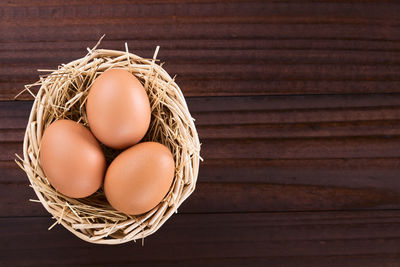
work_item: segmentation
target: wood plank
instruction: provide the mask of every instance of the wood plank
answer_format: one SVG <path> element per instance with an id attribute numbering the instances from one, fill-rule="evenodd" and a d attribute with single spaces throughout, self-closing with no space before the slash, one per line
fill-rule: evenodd
<path id="1" fill-rule="evenodd" d="M 331 15 L 337 15 L 337 11 L 341 11 L 344 17 L 363 18 L 379 18 L 394 19 L 398 18 L 396 11 L 398 7 L 396 0 L 388 1 L 365 0 L 361 1 L 323 1 L 319 2 L 309 1 L 286 3 L 271 1 L 247 1 L 239 0 L 220 1 L 217 3 L 207 0 L 193 0 L 189 1 L 169 0 L 143 1 L 133 4 L 129 1 L 120 1 L 100 0 L 101 6 L 93 6 L 90 0 L 81 1 L 73 0 L 68 5 L 64 2 L 60 0 L 30 1 L 24 0 L 22 1 L 11 1 L 5 2 L 0 5 L 4 10 L 11 11 L 4 19 L 14 18 L 16 16 L 21 19 L 27 19 L 26 15 L 30 18 L 38 18 L 40 14 L 33 12 L 23 12 L 26 10 L 39 10 L 45 14 L 52 15 L 59 19 L 67 17 L 90 18 L 99 16 L 100 11 L 111 13 L 117 16 L 129 17 L 134 16 L 140 17 L 161 15 L 165 16 L 172 15 L 198 16 L 203 15 L 225 15 L 233 13 L 238 16 L 243 16 L 257 12 L 261 15 L 265 15 L 269 17 L 281 15 L 290 15 L 299 14 L 311 17 L 316 15 L 314 10 L 318 10 L 322 18 Z M 51 12 L 59 7 L 64 7 L 69 5 L 71 13 L 61 12 Z M 84 5 L 86 9 L 81 8 Z M 126 7 L 132 7 L 130 10 Z"/>
<path id="2" fill-rule="evenodd" d="M 220 64 L 221 62 L 235 64 L 262 64 L 266 62 L 270 64 L 330 64 L 345 65 L 349 64 L 360 65 L 379 65 L 383 64 L 392 65 L 400 63 L 400 55 L 399 51 L 375 51 L 365 50 L 347 51 L 339 50 L 335 51 L 317 50 L 304 51 L 304 49 L 291 50 L 287 49 L 265 49 L 255 48 L 249 49 L 241 47 L 241 49 L 228 47 L 224 49 L 218 48 L 217 49 L 209 48 L 205 50 L 198 49 L 194 54 L 193 47 L 169 49 L 161 46 L 158 56 L 161 62 L 165 62 L 170 66 L 169 62 L 184 64 L 188 62 L 200 64 Z M 56 65 L 62 62 L 67 62 L 85 55 L 85 52 L 82 46 L 76 48 L 64 47 L 57 49 L 53 48 L 57 45 L 47 45 L 49 50 L 43 50 L 43 47 L 31 48 L 32 45 L 25 45 L 18 49 L 6 43 L 0 51 L 1 64 L 11 64 L 15 66 L 22 64 L 30 66 L 34 69 L 36 64 L 43 64 Z M 144 49 L 139 48 L 141 47 L 132 46 L 132 52 L 147 58 L 151 58 L 155 50 L 155 46 Z M 116 49 L 122 49 L 122 42 L 114 45 Z M 29 57 L 29 64 L 25 61 Z"/>
<path id="3" fill-rule="evenodd" d="M 295 54 L 304 50 L 307 54 L 314 55 L 314 59 L 320 53 L 325 53 L 329 51 L 341 53 L 345 53 L 346 57 L 353 57 L 350 52 L 357 54 L 365 52 L 372 52 L 373 56 L 378 53 L 387 54 L 391 52 L 399 52 L 398 42 L 388 40 L 384 41 L 374 40 L 342 39 L 332 39 L 310 40 L 306 38 L 284 39 L 278 39 L 260 38 L 258 39 L 214 39 L 210 40 L 202 39 L 195 39 L 171 40 L 161 39 L 157 40 L 157 45 L 161 46 L 160 54 L 168 55 L 167 51 L 173 52 L 179 55 L 180 50 L 195 50 L 201 53 L 207 53 L 208 49 L 222 52 L 227 50 L 240 52 L 241 50 L 245 50 L 264 53 L 273 59 L 273 54 L 267 52 L 270 50 L 276 52 L 283 51 Z M 86 47 L 91 47 L 99 40 L 93 39 L 50 42 L 43 41 L 33 42 L 20 42 L 11 40 L 3 43 L 0 48 L 1 52 L 11 51 L 17 53 L 23 53 L 31 51 L 44 53 L 48 50 L 48 53 L 57 52 L 58 56 L 67 57 L 69 53 L 86 52 L 82 50 Z M 155 43 L 148 40 L 134 39 L 130 38 L 125 40 L 133 51 L 140 51 L 147 53 L 151 56 L 155 48 Z M 123 41 L 109 38 L 104 38 L 101 43 L 101 47 L 112 49 L 125 49 Z M 12 54 L 8 54 L 7 57 L 12 57 Z M 285 54 L 284 58 L 289 59 Z M 393 53 L 394 57 L 397 54 Z M 385 57 L 386 60 L 391 60 Z M 368 60 L 367 58 L 362 60 Z"/>
<path id="4" fill-rule="evenodd" d="M 185 97 L 190 111 L 195 113 L 206 112 L 231 111 L 264 111 L 320 109 L 325 109 L 366 108 L 372 108 L 385 107 L 387 108 L 400 105 L 400 94 L 351 94 L 347 95 L 319 95 L 267 96 L 265 95 L 261 96 L 213 97 Z M 0 114 L 2 119 L 7 116 L 19 117 L 28 115 L 33 102 L 31 101 L 0 101 Z"/>
<path id="5" fill-rule="evenodd" d="M 41 265 L 49 265 L 60 262 L 67 265 L 95 264 L 101 266 L 112 264 L 129 264 L 138 263 L 146 265 L 172 264 L 180 266 L 194 265 L 199 266 L 216 263 L 220 263 L 224 266 L 239 262 L 247 266 L 264 266 L 268 263 L 274 266 L 317 266 L 325 265 L 334 266 L 390 266 L 399 262 L 399 229 L 400 219 L 398 211 L 381 211 L 377 212 L 323 212 L 315 213 L 301 212 L 246 214 L 176 214 L 155 234 L 145 239 L 144 248 L 139 242 L 115 246 L 97 246 L 81 241 L 60 226 L 58 226 L 47 232 L 47 228 L 54 221 L 47 217 L 17 218 L 0 218 L 3 241 L 0 246 L 2 265 L 14 264 L 25 265 L 34 262 Z M 42 255 L 46 250 L 46 257 Z"/>
<path id="6" fill-rule="evenodd" d="M 267 183 L 199 182 L 194 194 L 179 208 L 179 212 L 188 213 L 263 212 L 270 211 L 308 211 L 331 210 L 367 210 L 390 209 L 399 209 L 400 189 L 396 180 L 397 187 L 389 188 L 382 188 L 368 187 L 367 182 L 364 186 L 354 187 L 347 185 L 340 187 L 327 184 L 319 185 L 285 184 L 281 181 L 277 184 Z M 40 203 L 27 202 L 31 199 L 37 199 L 32 189 L 28 187 L 28 182 L 17 183 L 13 182 L 8 183 L 2 182 L 0 186 L 0 192 L 6 201 L 0 203 L 0 216 L 43 216 L 47 214 Z M 363 183 L 362 178 L 358 183 Z M 390 181 L 386 186 L 391 185 Z"/>
<path id="7" fill-rule="evenodd" d="M 293 185 L 307 185 L 355 188 L 368 188 L 397 190 L 400 186 L 400 179 L 398 179 L 400 170 L 400 160 L 397 158 L 385 158 L 379 159 L 373 158 L 367 159 L 307 159 L 285 160 L 241 159 L 223 159 L 207 160 L 201 163 L 198 182 L 236 183 L 250 183 L 256 186 L 261 183 L 270 184 Z M 0 161 L 0 184 L 21 183 L 27 183 L 27 178 L 25 173 L 12 161 Z"/>
<path id="8" fill-rule="evenodd" d="M 398 120 L 390 120 L 386 121 L 349 122 L 347 122 L 310 123 L 306 125 L 299 123 L 290 123 L 282 125 L 274 123 L 269 124 L 265 123 L 225 125 L 203 125 L 199 123 L 197 130 L 201 138 L 209 139 L 210 138 L 241 138 L 245 137 L 252 138 L 256 138 L 261 136 L 269 138 L 285 138 L 308 137 L 329 137 L 360 136 L 377 136 L 381 135 L 388 136 L 396 136 L 400 135 L 400 126 Z M 0 129 L 0 139 L 4 142 L 20 142 L 24 136 L 24 129 Z M 196 121 L 201 122 L 201 120 Z"/>
<path id="9" fill-rule="evenodd" d="M 31 0 L 11 0 L 1 4 L 1 6 L 33 6 L 54 6 L 55 4 L 59 6 L 80 5 L 87 5 L 93 2 L 90 0 L 71 0 L 71 3 L 66 3 L 61 0 L 45 0 L 41 1 L 37 0 L 29 1 Z M 395 0 L 384 0 L 380 1 L 374 0 L 341 0 L 333 2 L 338 6 L 342 8 L 346 13 L 351 11 L 351 9 L 345 7 L 349 6 L 349 4 L 368 3 L 373 5 L 377 3 L 394 4 L 398 2 Z M 138 3 L 150 3 L 154 4 L 175 3 L 185 2 L 188 3 L 212 3 L 215 1 L 207 0 L 192 0 L 188 1 L 178 0 L 139 0 Z M 113 3 L 116 4 L 125 4 L 132 3 L 128 0 L 118 0 L 114 1 L 110 0 L 99 0 L 99 3 L 105 5 Z M 268 2 L 277 3 L 272 0 L 265 1 L 255 0 L 251 1 L 247 0 L 222 0 L 218 1 L 223 3 L 242 2 Z M 300 6 L 308 5 L 315 2 L 311 0 L 305 0 Z M 326 4 L 332 1 L 325 0 L 317 3 Z M 286 5 L 281 5 L 284 7 Z M 341 4 L 340 6 L 337 4 Z"/>
<path id="10" fill-rule="evenodd" d="M 257 15 L 264 16 L 272 21 L 278 21 L 277 18 L 283 17 L 289 20 L 286 16 L 293 15 L 292 20 L 297 19 L 296 14 L 304 20 L 311 21 L 316 18 L 334 23 L 345 23 L 349 20 L 359 21 L 363 22 L 363 19 L 381 19 L 385 18 L 388 22 L 392 19 L 398 19 L 396 11 L 400 7 L 395 3 L 382 5 L 379 3 L 361 3 L 357 2 L 349 3 L 310 2 L 306 3 L 278 3 L 280 2 L 266 3 L 269 1 L 223 1 L 220 3 L 215 3 L 211 1 L 184 1 L 184 3 L 178 3 L 182 1 L 157 1 L 158 3 L 145 2 L 133 4 L 127 1 L 120 3 L 116 2 L 106 1 L 101 5 L 95 6 L 89 1 L 83 1 L 76 4 L 65 5 L 62 1 L 51 1 L 51 5 L 41 3 L 33 5 L 31 2 L 25 3 L 18 2 L 18 6 L 7 4 L 3 4 L 0 6 L 4 12 L 3 21 L 12 20 L 16 18 L 23 20 L 36 19 L 42 19 L 41 15 L 47 15 L 59 20 L 72 17 L 79 19 L 91 19 L 105 16 L 112 21 L 112 17 L 120 17 L 125 18 L 136 17 L 140 18 L 147 17 L 169 17 L 173 15 L 178 17 L 183 16 L 221 16 L 226 17 L 233 15 L 239 17 L 253 15 Z M 341 21 L 338 18 L 338 11 L 340 11 L 342 16 L 345 20 Z M 67 8 L 67 12 L 63 12 L 63 8 Z"/>
<path id="11" fill-rule="evenodd" d="M 355 137 L 353 138 L 327 138 L 293 139 L 269 139 L 265 138 L 243 139 L 203 139 L 202 156 L 207 160 L 230 158 L 238 159 L 243 158 L 260 159 L 302 159 L 339 158 L 381 158 L 400 157 L 400 152 L 397 148 L 400 143 L 400 137 Z M 10 153 L 18 151 L 17 144 L 5 144 L 3 149 Z M 1 159 L 7 159 L 5 154 Z"/>
<path id="12" fill-rule="evenodd" d="M 400 94 L 384 94 L 362 95 L 356 94 L 352 95 L 315 95 L 293 96 L 268 96 L 246 97 L 187 97 L 186 100 L 192 115 L 196 120 L 196 125 L 200 129 L 210 127 L 246 126 L 253 127 L 260 127 L 272 131 L 266 131 L 257 137 L 272 137 L 274 129 L 281 127 L 284 134 L 284 127 L 297 127 L 299 131 L 304 130 L 308 127 L 310 131 L 318 131 L 322 128 L 332 127 L 332 135 L 334 135 L 334 127 L 353 128 L 347 132 L 350 136 L 353 130 L 357 131 L 358 127 L 363 127 L 373 129 L 373 125 L 380 124 L 389 126 L 384 128 L 377 125 L 377 129 L 382 129 L 382 135 L 388 134 L 384 131 L 396 130 L 400 109 Z M 1 130 L 12 129 L 23 129 L 26 125 L 32 103 L 31 101 L 2 101 L 0 105 L 0 125 Z M 249 137 L 245 135 L 251 131 L 243 131 L 243 137 Z M 319 136 L 315 132 L 312 136 Z"/>
<path id="13" fill-rule="evenodd" d="M 210 182 L 234 182 L 261 183 L 281 185 L 310 185 L 334 187 L 361 188 L 368 188 L 397 190 L 400 186 L 399 171 L 400 173 L 400 162 L 398 158 L 364 159 L 316 159 L 276 160 L 248 159 L 225 159 L 207 160 L 202 162 L 199 175 L 199 181 Z M 14 178 L 16 181 L 21 179 Z"/>
<path id="14" fill-rule="evenodd" d="M 82 3 L 78 5 L 66 5 L 61 2 L 52 2 L 52 6 L 39 5 L 26 5 L 11 6 L 1 5 L 4 15 L 1 20 L 4 22 L 9 22 L 18 19 L 21 24 L 29 20 L 36 22 L 35 25 L 44 21 L 44 17 L 50 17 L 57 20 L 59 24 L 72 24 L 76 22 L 81 22 L 86 20 L 86 24 L 92 20 L 101 19 L 104 24 L 104 17 L 107 17 L 107 22 L 112 23 L 119 19 L 124 19 L 128 20 L 134 18 L 140 21 L 149 18 L 148 24 L 154 24 L 161 19 L 167 19 L 172 22 L 178 18 L 205 17 L 216 17 L 222 15 L 224 17 L 235 16 L 239 17 L 258 16 L 264 16 L 267 5 L 261 2 L 241 2 L 215 3 L 211 2 L 207 3 L 202 3 L 186 1 L 186 3 L 144 3 L 128 3 L 130 2 L 121 3 L 109 2 L 102 5 L 94 5 L 90 2 Z M 393 10 L 388 6 L 381 10 L 389 13 L 393 15 Z M 68 19 L 73 17 L 74 21 Z M 175 16 L 175 19 L 170 17 Z"/>
<path id="15" fill-rule="evenodd" d="M 202 76 L 197 79 L 191 79 L 180 75 L 175 79 L 186 96 L 220 96 L 267 95 L 286 95 L 309 94 L 352 94 L 357 93 L 361 94 L 368 93 L 398 93 L 399 81 L 383 80 L 361 80 L 357 81 L 349 80 L 284 80 L 275 81 L 249 80 L 240 80 L 206 79 Z M 14 76 L 3 79 L 0 78 L 0 100 L 13 100 L 15 96 L 23 90 L 25 85 L 35 83 L 38 79 L 38 72 L 29 76 Z M 17 98 L 23 100 L 33 100 L 32 96 L 28 93 L 24 93 Z M 49 68 L 56 67 L 56 65 L 44 65 L 39 66 L 35 65 L 30 71 L 43 67 Z M 31 89 L 35 94 L 38 88 L 35 87 Z"/>
<path id="16" fill-rule="evenodd" d="M 219 138 L 213 139 L 202 139 L 202 157 L 207 160 L 222 159 L 226 158 L 239 159 L 245 158 L 250 159 L 310 159 L 351 158 L 396 158 L 400 157 L 400 152 L 397 148 L 400 143 L 400 137 L 396 136 L 390 137 L 348 137 L 300 138 L 265 138 L 231 139 L 223 139 Z M 15 154 L 22 155 L 22 142 L 5 142 L 0 144 L 0 148 L 3 152 L 0 156 L 0 161 L 4 161 L 13 159 Z"/>

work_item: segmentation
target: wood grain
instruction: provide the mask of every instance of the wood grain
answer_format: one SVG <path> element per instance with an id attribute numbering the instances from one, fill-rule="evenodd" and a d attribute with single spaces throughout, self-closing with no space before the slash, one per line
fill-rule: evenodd
<path id="1" fill-rule="evenodd" d="M 324 185 L 320 186 L 306 185 L 286 185 L 262 183 L 236 183 L 198 182 L 196 191 L 179 209 L 179 213 L 236 213 L 278 211 L 310 211 L 333 210 L 368 210 L 391 209 L 399 209 L 400 190 L 397 188 L 393 189 L 359 188 L 353 188 Z M 29 216 L 44 216 L 48 214 L 40 203 L 29 202 L 29 199 L 37 199 L 32 189 L 28 185 L 27 181 L 22 183 L 1 183 L 0 192 L 7 201 L 0 203 L 0 216 L 14 216 L 18 217 Z"/>
<path id="2" fill-rule="evenodd" d="M 385 4 L 370 1 L 289 3 L 267 2 L 226 1 L 219 3 L 208 1 L 190 1 L 183 4 L 178 1 L 158 1 L 133 3 L 104 1 L 102 5 L 95 5 L 90 1 L 77 2 L 68 6 L 61 1 L 42 2 L 13 2 L 0 4 L 0 99 L 11 99 L 27 84 L 35 82 L 38 78 L 37 68 L 55 68 L 59 65 L 83 56 L 87 47 L 92 47 L 103 33 L 107 34 L 103 48 L 124 49 L 125 40 L 133 52 L 145 57 L 151 57 L 156 45 L 161 45 L 160 60 L 167 63 L 165 67 L 169 73 L 178 75 L 177 82 L 182 88 L 186 96 L 241 95 L 383 93 L 399 92 L 399 85 L 400 38 L 398 13 L 400 9 L 398 3 L 390 1 Z M 30 95 L 24 94 L 21 99 L 29 99 Z"/>
<path id="3" fill-rule="evenodd" d="M 363 95 L 332 95 L 217 97 L 187 97 L 187 103 L 195 119 L 202 144 L 202 155 L 205 160 L 201 167 L 198 186 L 196 192 L 179 211 L 184 213 L 205 212 L 259 212 L 289 210 L 296 211 L 315 210 L 372 209 L 391 209 L 399 207 L 400 185 L 398 178 L 400 153 L 397 148 L 400 143 L 399 126 L 400 94 L 385 94 Z M 18 172 L 15 165 L 10 161 L 15 153 L 21 153 L 23 132 L 32 102 L 28 101 L 0 102 L 1 147 L 3 152 L 0 156 L 2 163 L 2 194 L 7 195 L 10 201 L 1 205 L 0 215 L 35 216 L 47 214 L 42 208 L 34 203 L 18 205 L 21 199 L 35 198 L 23 172 Z"/>
<path id="4" fill-rule="evenodd" d="M 188 1 L 172 0 L 133 1 L 123 0 L 72 0 L 16 1 L 0 1 L 0 165 L 0 232 L 2 239 L 0 246 L 0 266 L 97 265 L 192 266 L 399 266 L 400 132 L 400 3 L 394 0 L 285 1 L 195 0 Z M 144 248 L 140 242 L 118 246 L 96 246 L 81 241 L 59 226 L 50 231 L 45 230 L 54 222 L 40 204 L 27 201 L 35 196 L 24 173 L 13 162 L 15 152 L 21 154 L 23 137 L 33 98 L 25 92 L 19 99 L 28 101 L 9 101 L 28 84 L 37 81 L 39 68 L 51 69 L 84 55 L 87 47 L 92 47 L 103 34 L 107 34 L 100 47 L 122 50 L 126 41 L 131 52 L 150 59 L 156 46 L 162 46 L 158 57 L 170 75 L 177 74 L 177 80 L 186 98 L 202 143 L 202 156 L 205 160 L 201 165 L 196 191 L 157 233 L 146 239 Z"/>
<path id="5" fill-rule="evenodd" d="M 34 262 L 41 265 L 50 265 L 56 263 L 67 265 L 82 265 L 86 264 L 102 266 L 121 264 L 126 265 L 135 263 L 146 266 L 163 265 L 193 266 L 215 265 L 229 266 L 233 265 L 260 266 L 270 265 L 275 266 L 320 266 L 328 263 L 332 266 L 395 266 L 399 259 L 400 235 L 399 228 L 400 220 L 399 211 L 381 211 L 377 212 L 331 212 L 309 213 L 301 212 L 293 213 L 201 214 L 178 214 L 170 219 L 157 234 L 146 238 L 144 247 L 137 243 L 114 246 L 95 246 L 79 240 L 59 226 L 47 232 L 47 227 L 54 221 L 47 217 L 1 218 L 2 240 L 0 251 L 3 256 L 0 261 L 3 265 L 17 264 L 28 265 Z"/>
<path id="6" fill-rule="evenodd" d="M 366 209 L 370 210 L 399 208 L 400 186 L 398 178 L 399 172 L 399 159 L 374 160 L 348 160 L 277 162 L 229 161 L 225 160 L 202 165 L 199 177 L 199 182 L 195 192 L 182 206 L 178 211 L 182 213 L 235 212 L 243 212 L 288 211 L 350 210 L 359 209 Z M 0 202 L 0 216 L 42 216 L 47 214 L 40 204 L 27 201 L 37 198 L 28 184 L 26 175 L 10 163 L 2 163 L 0 182 L 0 192 L 7 201 Z M 223 171 L 229 167 L 229 171 Z"/>
<path id="7" fill-rule="evenodd" d="M 396 148 L 400 141 L 400 137 L 356 137 L 354 138 L 327 138 L 319 139 L 315 138 L 311 139 L 268 139 L 264 138 L 244 139 L 239 140 L 233 139 L 203 139 L 202 155 L 206 159 L 211 160 L 228 158 L 235 159 L 297 159 L 344 158 L 348 159 L 357 158 L 400 158 L 400 151 Z M 22 142 L 7 142 L 5 143 L 0 143 L 0 149 L 4 152 L 0 156 L 0 161 L 13 159 L 15 154 L 22 155 Z"/>

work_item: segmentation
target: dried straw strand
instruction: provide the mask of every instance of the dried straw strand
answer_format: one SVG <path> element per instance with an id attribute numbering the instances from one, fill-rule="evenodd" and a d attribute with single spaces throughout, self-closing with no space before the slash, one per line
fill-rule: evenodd
<path id="1" fill-rule="evenodd" d="M 97 48 L 104 35 L 93 48 L 88 50 L 88 54 L 84 57 L 60 66 L 55 70 L 38 70 L 45 72 L 51 72 L 46 75 L 41 75 L 39 81 L 30 85 L 26 85 L 22 92 L 28 91 L 35 99 L 26 129 L 23 146 L 23 158 L 17 156 L 16 162 L 26 173 L 39 200 L 29 200 L 41 203 L 56 221 L 50 226 L 49 230 L 59 223 L 78 237 L 88 242 L 103 244 L 118 244 L 141 239 L 143 243 L 145 237 L 157 231 L 170 216 L 175 213 L 182 202 L 194 191 L 198 173 L 200 157 L 200 144 L 194 122 L 188 110 L 185 99 L 179 87 L 166 71 L 157 62 L 158 46 L 152 59 L 145 59 L 129 52 L 127 44 L 124 51 L 109 50 Z M 157 141 L 169 147 L 174 156 L 175 162 L 175 176 L 172 186 L 163 201 L 156 207 L 147 213 L 137 216 L 126 215 L 113 209 L 107 202 L 101 189 L 88 198 L 80 199 L 72 199 L 57 192 L 48 182 L 41 167 L 39 158 L 41 137 L 47 126 L 52 122 L 59 119 L 72 119 L 88 127 L 85 105 L 89 89 L 95 79 L 103 72 L 111 68 L 122 68 L 127 70 L 137 77 L 143 84 L 148 95 L 152 111 L 152 117 L 149 130 L 143 141 Z M 40 86 L 39 92 L 35 96 L 30 89 L 34 86 Z M 106 150 L 106 157 L 114 157 L 116 153 L 111 150 Z"/>

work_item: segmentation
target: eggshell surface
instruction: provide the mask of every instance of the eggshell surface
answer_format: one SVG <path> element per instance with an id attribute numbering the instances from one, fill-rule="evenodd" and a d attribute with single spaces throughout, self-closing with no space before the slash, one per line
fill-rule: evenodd
<path id="1" fill-rule="evenodd" d="M 149 126 L 151 114 L 149 99 L 143 86 L 135 76 L 126 70 L 120 69 L 111 69 L 106 71 L 96 78 L 89 91 L 86 109 L 89 125 L 91 130 L 98 140 L 107 146 L 117 149 L 123 149 L 138 143 L 145 135 Z"/>
<path id="2" fill-rule="evenodd" d="M 77 198 L 87 197 L 97 191 L 100 187 L 103 181 L 106 165 L 105 158 L 99 143 L 88 129 L 76 122 L 69 120 L 59 120 L 54 122 L 46 128 L 42 137 L 40 147 L 40 159 L 41 165 L 48 180 L 55 189 L 68 197 Z"/>
<path id="3" fill-rule="evenodd" d="M 115 209 L 127 214 L 136 215 L 144 213 L 152 209 L 160 203 L 170 189 L 174 176 L 175 170 L 175 166 L 173 157 L 169 149 L 165 146 L 159 143 L 153 142 L 142 142 L 124 151 L 116 157 L 107 170 L 104 183 L 104 190 L 108 201 Z"/>

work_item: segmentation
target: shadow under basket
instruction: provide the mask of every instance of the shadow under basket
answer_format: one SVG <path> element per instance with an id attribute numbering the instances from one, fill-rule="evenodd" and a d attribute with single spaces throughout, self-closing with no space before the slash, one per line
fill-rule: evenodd
<path id="1" fill-rule="evenodd" d="M 171 215 L 175 213 L 184 200 L 194 191 L 198 174 L 200 155 L 200 143 L 193 119 L 190 114 L 184 97 L 179 87 L 161 65 L 156 64 L 157 47 L 153 60 L 142 58 L 127 51 L 120 51 L 101 49 L 94 47 L 85 57 L 60 66 L 54 71 L 47 75 L 41 76 L 37 83 L 26 86 L 26 90 L 33 86 L 40 86 L 32 107 L 23 143 L 23 158 L 17 160 L 18 165 L 25 171 L 34 190 L 40 202 L 56 221 L 49 229 L 57 224 L 61 224 L 72 233 L 87 242 L 103 244 L 119 244 L 146 237 L 158 230 Z M 127 215 L 112 208 L 107 201 L 101 189 L 91 196 L 81 199 L 75 199 L 67 197 L 57 192 L 49 183 L 42 169 L 39 157 L 40 143 L 43 132 L 53 121 L 60 119 L 70 119 L 88 126 L 85 110 L 85 104 L 90 87 L 97 76 L 111 68 L 120 68 L 128 70 L 142 82 L 149 98 L 152 112 L 150 127 L 143 141 L 154 141 L 159 142 L 167 146 L 173 154 L 175 162 L 175 176 L 169 191 L 162 201 L 153 209 L 146 213 L 136 216 Z M 104 149 L 108 161 L 112 160 L 119 151 Z"/>

